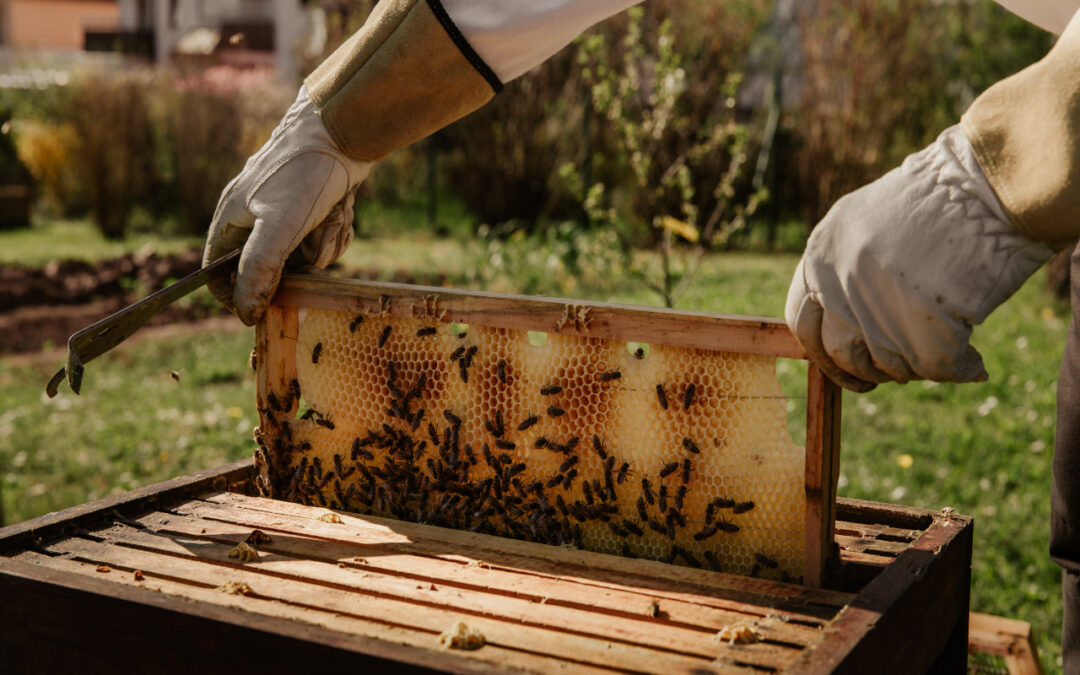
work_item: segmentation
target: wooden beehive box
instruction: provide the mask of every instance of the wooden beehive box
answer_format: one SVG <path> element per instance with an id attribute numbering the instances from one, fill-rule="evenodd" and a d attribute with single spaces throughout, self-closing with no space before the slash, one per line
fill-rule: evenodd
<path id="1" fill-rule="evenodd" d="M 374 517 L 339 514 L 340 522 L 326 522 L 327 509 L 252 496 L 256 468 L 246 460 L 0 529 L 0 672 L 167 672 L 290 673 L 319 671 L 450 672 L 876 673 L 963 672 L 966 659 L 972 520 L 954 514 L 850 500 L 837 501 L 836 541 L 840 552 L 836 590 L 819 589 Z M 474 652 L 443 648 L 437 636 L 460 621 L 483 633 L 487 644 Z M 245 563 L 229 555 L 238 542 L 255 541 L 260 560 Z M 751 638 L 742 644 L 717 637 L 722 632 Z"/>
<path id="2" fill-rule="evenodd" d="M 784 396 L 776 379 L 776 358 L 806 358 L 784 323 L 776 320 L 312 277 L 287 277 L 257 333 L 260 491 L 264 496 L 604 552 L 822 585 L 836 556 L 833 535 L 835 491 L 839 458 L 840 391 L 811 364 L 805 390 L 807 407 L 805 452 L 789 439 Z"/>

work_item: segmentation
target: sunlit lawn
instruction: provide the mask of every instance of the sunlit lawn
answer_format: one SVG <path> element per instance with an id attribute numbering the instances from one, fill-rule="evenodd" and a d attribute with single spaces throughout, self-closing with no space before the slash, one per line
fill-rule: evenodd
<path id="1" fill-rule="evenodd" d="M 1055 672 L 1060 628 L 1059 572 L 1047 556 L 1050 476 L 1056 376 L 1067 323 L 1067 308 L 1044 293 L 1040 273 L 976 332 L 975 343 L 985 356 L 991 380 L 985 384 L 960 386 L 923 383 L 882 387 L 864 396 L 845 394 L 840 494 L 935 509 L 949 506 L 976 518 L 972 609 L 1030 620 L 1038 632 L 1043 660 Z M 256 422 L 253 376 L 247 365 L 254 335 L 248 330 L 124 346 L 89 365 L 81 398 L 65 392 L 51 402 L 43 396 L 43 385 L 58 363 L 18 367 L 0 360 L 0 475 L 7 522 L 16 521 L 245 456 L 252 452 L 251 430 Z M 781 316 L 787 285 L 797 257 L 727 254 L 710 256 L 681 307 L 721 312 Z M 358 240 L 346 259 L 350 265 L 379 269 L 444 270 L 457 279 L 476 260 L 459 243 L 411 235 Z M 604 289 L 576 288 L 576 296 L 655 303 L 655 296 L 631 283 L 615 283 Z M 797 392 L 804 370 L 781 363 L 786 391 Z M 801 401 L 793 400 L 791 407 L 800 415 Z M 170 378 L 171 369 L 180 372 L 179 383 Z"/>

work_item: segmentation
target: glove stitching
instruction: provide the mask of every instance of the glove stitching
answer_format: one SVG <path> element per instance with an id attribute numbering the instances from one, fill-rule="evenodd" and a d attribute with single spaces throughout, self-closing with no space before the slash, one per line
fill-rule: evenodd
<path id="1" fill-rule="evenodd" d="M 314 199 L 310 201 L 309 209 L 303 220 L 304 223 L 310 223 L 315 206 L 325 191 L 333 171 L 332 167 L 327 173 L 327 178 Z M 289 245 L 287 250 L 291 251 L 298 247 L 305 237 L 316 228 L 313 227 L 305 232 L 303 228 L 295 231 L 294 236 Z M 320 223 L 314 223 L 315 227 Z"/>
<path id="2" fill-rule="evenodd" d="M 279 170 L 289 162 L 303 154 L 310 152 L 327 155 L 339 163 L 341 162 L 334 152 L 319 146 L 304 146 L 295 149 L 273 164 L 269 170 L 264 171 L 260 180 L 255 184 L 245 200 L 245 207 L 251 212 L 251 202 L 255 195 L 270 179 L 274 177 Z M 320 194 L 325 189 L 325 185 L 320 190 Z"/>

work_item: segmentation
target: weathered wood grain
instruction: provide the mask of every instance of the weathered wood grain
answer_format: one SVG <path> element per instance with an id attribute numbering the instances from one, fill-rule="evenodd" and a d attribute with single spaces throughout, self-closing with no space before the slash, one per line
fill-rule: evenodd
<path id="1" fill-rule="evenodd" d="M 425 302 L 436 299 L 440 311 L 445 310 L 442 321 L 524 330 L 571 334 L 586 337 L 664 344 L 684 347 L 804 359 L 805 353 L 784 322 L 768 318 L 715 314 L 624 305 L 602 302 L 514 295 L 433 287 L 294 275 L 283 278 L 273 304 L 289 307 L 309 307 L 377 314 L 386 309 L 390 316 L 413 318 Z M 568 306 L 574 312 L 587 309 L 585 322 L 565 319 Z"/>

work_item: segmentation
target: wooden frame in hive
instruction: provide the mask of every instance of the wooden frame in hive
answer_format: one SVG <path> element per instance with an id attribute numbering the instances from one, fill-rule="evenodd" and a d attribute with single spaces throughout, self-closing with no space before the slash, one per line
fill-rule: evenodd
<path id="1" fill-rule="evenodd" d="M 429 326 L 448 333 L 450 324 L 465 324 L 498 334 L 526 331 L 544 333 L 563 344 L 591 341 L 637 342 L 682 353 L 691 350 L 801 359 L 807 357 L 784 323 L 776 320 L 637 307 L 604 303 L 517 296 L 428 287 L 328 279 L 323 277 L 295 276 L 285 278 L 270 310 L 257 327 L 258 404 L 260 412 L 259 448 L 255 459 L 260 471 L 259 487 L 268 497 L 297 498 L 287 488 L 297 463 L 298 447 L 318 446 L 325 435 L 315 429 L 303 443 L 293 437 L 292 422 L 300 412 L 299 392 L 295 391 L 298 372 L 319 364 L 325 344 L 301 333 L 301 313 L 341 312 L 372 325 L 398 325 L 398 340 L 404 324 Z M 805 502 L 801 577 L 805 586 L 824 585 L 836 556 L 834 540 L 835 492 L 839 461 L 840 390 L 810 363 L 807 385 L 807 418 L 805 460 L 801 471 Z M 677 408 L 694 393 L 672 387 L 671 406 Z M 506 360 L 500 360 L 497 372 L 491 360 L 487 376 L 506 379 Z M 330 491 L 332 470 L 328 465 L 317 474 L 326 476 L 319 488 Z M 597 374 L 598 381 L 616 376 L 617 369 Z M 333 346 L 327 340 L 324 362 L 333 358 Z M 617 532 L 622 526 L 618 517 L 606 526 Z M 370 334 L 367 339 L 385 342 L 388 336 Z M 316 475 L 310 467 L 307 471 L 313 482 Z M 507 425 L 518 425 L 516 417 Z"/>

